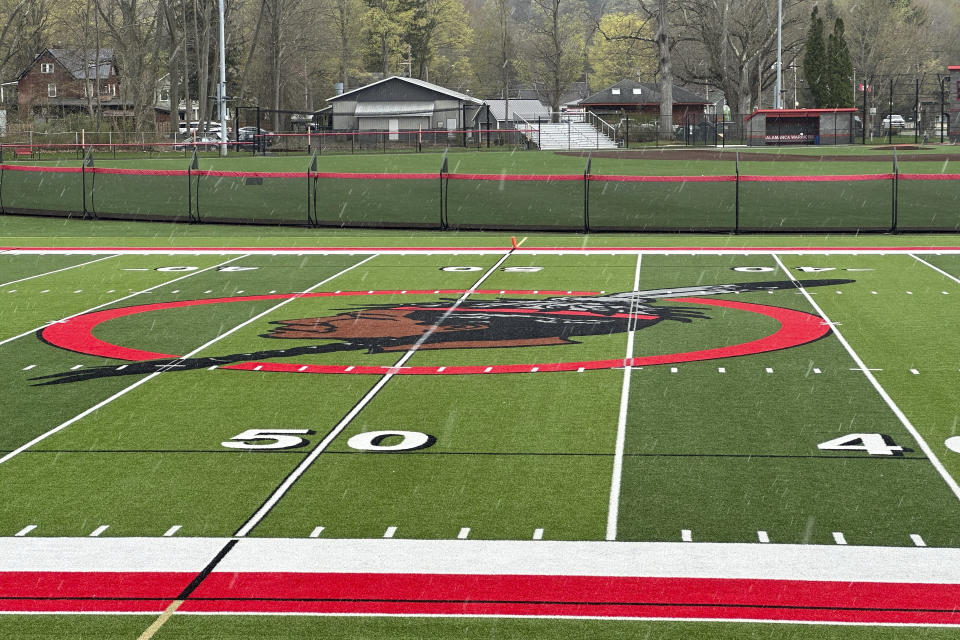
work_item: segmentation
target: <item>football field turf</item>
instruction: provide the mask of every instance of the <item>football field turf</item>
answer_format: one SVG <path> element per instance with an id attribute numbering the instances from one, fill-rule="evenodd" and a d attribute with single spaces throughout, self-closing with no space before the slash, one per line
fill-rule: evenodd
<path id="1" fill-rule="evenodd" d="M 338 637 L 634 637 L 639 632 L 658 637 L 946 637 L 960 621 L 960 417 L 959 249 L 834 248 L 728 249 L 541 248 L 522 245 L 484 248 L 102 249 L 8 248 L 0 251 L 0 380 L 5 404 L 0 439 L 0 612 L 0 624 L 41 635 L 55 625 L 78 637 L 217 637 L 224 630 L 267 637 L 325 629 Z M 277 631 L 281 615 L 301 615 Z"/>

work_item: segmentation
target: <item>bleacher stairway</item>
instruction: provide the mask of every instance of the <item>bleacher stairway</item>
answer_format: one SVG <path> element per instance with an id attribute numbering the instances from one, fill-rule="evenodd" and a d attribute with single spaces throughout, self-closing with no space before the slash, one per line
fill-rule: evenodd
<path id="1" fill-rule="evenodd" d="M 538 123 L 534 121 L 516 125 L 525 131 L 528 138 L 542 150 L 616 149 L 618 144 L 588 122 L 582 122 Z"/>

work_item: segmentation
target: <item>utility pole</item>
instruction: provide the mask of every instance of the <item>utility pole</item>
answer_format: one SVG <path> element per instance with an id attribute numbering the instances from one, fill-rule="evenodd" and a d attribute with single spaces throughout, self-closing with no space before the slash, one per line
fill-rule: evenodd
<path id="1" fill-rule="evenodd" d="M 783 109 L 782 70 L 782 0 L 778 0 L 778 14 L 777 37 L 776 79 L 775 84 L 774 109 Z"/>

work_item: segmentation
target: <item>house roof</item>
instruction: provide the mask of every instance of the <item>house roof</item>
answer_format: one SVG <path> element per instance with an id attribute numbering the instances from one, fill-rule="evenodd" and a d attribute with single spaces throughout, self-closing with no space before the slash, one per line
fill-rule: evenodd
<path id="1" fill-rule="evenodd" d="M 461 93 L 421 80 L 407 77 L 397 76 L 392 76 L 381 80 L 355 89 L 327 99 L 328 102 L 338 100 L 380 84 L 394 80 L 406 82 L 462 101 L 480 105 L 483 101 Z"/>
<path id="2" fill-rule="evenodd" d="M 857 113 L 859 109 L 853 108 L 826 108 L 822 109 L 759 109 L 745 118 L 745 122 L 758 115 L 763 115 L 767 117 L 818 117 L 823 114 L 834 113 Z"/>
<path id="3" fill-rule="evenodd" d="M 531 116 L 533 117 L 550 115 L 550 108 L 542 103 L 538 100 L 524 99 L 511 99 L 509 102 L 511 115 L 519 115 L 529 120 Z M 513 119 L 506 116 L 506 101 L 501 99 L 485 100 L 490 107 L 491 115 L 500 122 Z"/>
<path id="4" fill-rule="evenodd" d="M 611 106 L 630 105 L 660 105 L 660 91 L 657 83 L 645 83 L 629 79 L 625 79 L 592 95 L 580 101 L 580 105 L 607 105 Z M 710 101 L 684 88 L 673 85 L 673 104 L 685 104 L 708 105 Z"/>
<path id="5" fill-rule="evenodd" d="M 107 79 L 113 66 L 114 51 L 111 47 L 98 50 L 90 49 L 57 48 L 48 50 L 76 79 Z M 88 66 L 90 71 L 84 71 Z"/>

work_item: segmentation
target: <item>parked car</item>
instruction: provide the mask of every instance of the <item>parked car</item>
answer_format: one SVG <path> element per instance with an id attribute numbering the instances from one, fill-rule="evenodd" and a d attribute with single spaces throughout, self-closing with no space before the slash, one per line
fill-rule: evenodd
<path id="1" fill-rule="evenodd" d="M 199 151 L 208 150 L 216 150 L 220 148 L 221 141 L 218 135 L 213 136 L 209 135 L 194 135 L 173 146 L 175 150 L 188 150 L 195 149 Z"/>
<path id="2" fill-rule="evenodd" d="M 243 143 L 251 143 L 256 142 L 258 151 L 262 151 L 271 144 L 271 131 L 247 126 L 249 127 L 240 127 L 238 130 L 237 141 Z M 246 148 L 250 145 L 244 145 Z"/>
<path id="3" fill-rule="evenodd" d="M 896 114 L 891 114 L 883 119 L 881 123 L 881 128 L 885 130 L 888 129 L 901 130 L 906 127 L 906 123 L 902 115 Z"/>
<path id="4" fill-rule="evenodd" d="M 215 121 L 211 121 L 203 123 L 196 121 L 187 122 L 181 121 L 178 125 L 178 132 L 181 136 L 196 134 L 198 131 L 205 135 L 210 134 L 220 134 L 222 128 L 220 123 Z M 229 126 L 227 129 L 228 134 L 232 132 Z"/>

